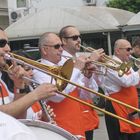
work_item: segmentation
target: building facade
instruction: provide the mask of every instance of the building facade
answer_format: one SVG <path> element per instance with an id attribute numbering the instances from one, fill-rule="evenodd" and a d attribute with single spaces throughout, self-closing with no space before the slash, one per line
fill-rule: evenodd
<path id="1" fill-rule="evenodd" d="M 24 16 L 25 16 L 30 13 L 34 13 L 42 9 L 49 7 L 78 7 L 86 5 L 91 6 L 105 6 L 106 0 L 8 0 L 8 4 L 9 18 L 10 24 L 11 24 Z"/>
<path id="2" fill-rule="evenodd" d="M 0 27 L 2 27 L 4 29 L 9 26 L 9 22 L 8 11 L 7 0 L 0 0 Z"/>

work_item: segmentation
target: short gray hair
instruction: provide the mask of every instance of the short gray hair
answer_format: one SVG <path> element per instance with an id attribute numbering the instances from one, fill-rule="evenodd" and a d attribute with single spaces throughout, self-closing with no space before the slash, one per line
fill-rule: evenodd
<path id="1" fill-rule="evenodd" d="M 39 37 L 38 47 L 41 48 L 47 41 L 49 35 L 53 33 L 50 32 L 44 32 L 46 33 L 42 34 L 40 38 Z"/>

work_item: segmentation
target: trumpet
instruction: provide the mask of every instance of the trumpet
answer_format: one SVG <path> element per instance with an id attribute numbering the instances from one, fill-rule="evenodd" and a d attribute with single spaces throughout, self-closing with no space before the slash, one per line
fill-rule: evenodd
<path id="1" fill-rule="evenodd" d="M 128 57 L 133 60 L 136 67 L 139 68 L 140 68 L 140 58 L 136 58 L 131 55 Z"/>
<path id="2" fill-rule="evenodd" d="M 13 54 L 14 58 L 15 56 L 14 60 L 17 62 L 21 62 L 22 66 L 23 64 L 28 66 L 34 69 L 40 70 L 42 72 L 54 77 L 54 78 L 59 79 L 75 86 L 83 89 L 91 93 L 98 95 L 107 99 L 115 102 L 125 106 L 128 108 L 129 108 L 138 112 L 140 112 L 140 110 L 139 109 L 129 105 L 120 101 L 110 97 L 102 94 L 86 87 L 81 86 L 75 83 L 74 83 L 67 79 L 62 77 L 62 76 L 54 74 L 52 70 L 51 72 L 51 68 L 48 68 L 50 67 L 42 64 L 40 64 L 40 63 L 33 60 L 28 59 L 24 57 L 23 57 Z M 85 105 L 89 106 L 93 108 L 109 115 L 125 122 L 140 128 L 140 124 L 137 124 L 129 120 L 114 114 L 110 112 L 104 110 L 100 108 L 86 102 L 77 98 L 66 94 L 61 91 L 59 91 L 63 89 L 60 88 L 60 90 L 58 88 L 57 92 L 62 95 L 71 99 L 75 101 L 77 101 Z M 8 59 L 12 59 L 9 55 Z"/>
<path id="3" fill-rule="evenodd" d="M 112 69 L 118 72 L 118 75 L 121 77 L 122 76 L 129 71 L 129 70 L 132 66 L 132 63 L 128 62 L 128 63 L 125 62 L 123 63 L 116 60 L 107 55 L 104 55 L 103 57 L 103 61 L 105 62 L 96 62 L 96 63 L 108 68 Z M 80 44 L 80 47 L 87 51 L 92 52 L 97 50 L 91 47 L 86 47 Z M 95 61 L 92 62 L 95 63 Z"/>

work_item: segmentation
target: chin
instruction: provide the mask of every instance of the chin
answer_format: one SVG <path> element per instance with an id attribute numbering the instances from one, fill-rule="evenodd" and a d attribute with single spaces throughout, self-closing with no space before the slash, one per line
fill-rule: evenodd
<path id="1" fill-rule="evenodd" d="M 4 62 L 0 62 L 0 67 L 5 67 L 6 65 L 6 63 Z"/>

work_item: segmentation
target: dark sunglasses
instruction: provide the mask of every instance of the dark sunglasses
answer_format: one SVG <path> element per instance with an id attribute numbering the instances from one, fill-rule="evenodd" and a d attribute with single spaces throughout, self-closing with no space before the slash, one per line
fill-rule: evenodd
<path id="1" fill-rule="evenodd" d="M 8 41 L 4 39 L 0 39 L 0 48 L 6 47 L 4 46 L 9 43 L 8 42 Z"/>
<path id="2" fill-rule="evenodd" d="M 126 49 L 127 52 L 128 50 L 128 52 L 132 50 L 132 48 L 119 48 L 122 49 Z"/>
<path id="3" fill-rule="evenodd" d="M 55 45 L 43 45 L 46 46 L 50 46 L 56 48 L 54 49 L 58 49 L 64 45 L 60 44 L 57 44 Z"/>
<path id="4" fill-rule="evenodd" d="M 63 37 L 68 39 L 69 39 L 69 38 L 73 40 L 74 41 L 79 40 L 77 39 L 82 37 L 79 35 L 73 35 L 75 36 Z"/>

